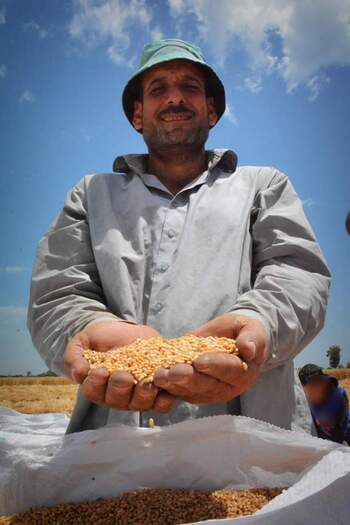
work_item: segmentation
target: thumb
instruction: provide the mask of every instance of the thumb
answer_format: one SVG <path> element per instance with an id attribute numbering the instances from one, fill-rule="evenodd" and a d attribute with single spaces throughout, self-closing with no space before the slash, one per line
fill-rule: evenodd
<path id="1" fill-rule="evenodd" d="M 236 337 L 236 344 L 240 355 L 245 362 L 254 362 L 258 365 L 263 364 L 266 354 L 267 335 L 263 326 L 259 321 L 253 321 L 242 324 Z"/>
<path id="2" fill-rule="evenodd" d="M 81 384 L 85 379 L 88 374 L 90 367 L 89 363 L 82 355 L 83 351 L 89 349 L 89 339 L 86 333 L 80 332 L 73 337 L 69 342 L 66 347 L 63 360 L 65 373 L 74 381 Z"/>

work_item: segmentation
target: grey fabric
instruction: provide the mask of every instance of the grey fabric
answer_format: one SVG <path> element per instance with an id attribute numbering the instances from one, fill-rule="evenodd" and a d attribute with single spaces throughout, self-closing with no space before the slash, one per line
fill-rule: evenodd
<path id="1" fill-rule="evenodd" d="M 294 374 L 293 357 L 311 341 L 323 326 L 330 278 L 330 274 L 312 230 L 304 214 L 301 203 L 286 175 L 272 167 L 237 166 L 237 156 L 230 150 L 213 150 L 208 152 L 208 169 L 175 195 L 171 194 L 155 175 L 147 173 L 147 155 L 129 155 L 118 157 L 113 166 L 114 172 L 86 175 L 69 191 L 63 208 L 39 243 L 33 271 L 27 324 L 35 346 L 51 370 L 64 375 L 62 358 L 68 339 L 91 322 L 106 318 L 149 324 L 166 337 L 177 337 L 226 312 L 239 312 L 261 319 L 269 334 L 269 355 L 258 383 L 238 400 L 222 404 L 195 406 L 181 401 L 168 416 L 122 412 L 94 405 L 79 395 L 68 432 L 121 422 L 143 426 L 151 415 L 158 424 L 167 424 L 184 419 L 224 413 L 249 415 L 288 428 L 299 428 L 310 432 L 312 423 L 303 392 Z"/>

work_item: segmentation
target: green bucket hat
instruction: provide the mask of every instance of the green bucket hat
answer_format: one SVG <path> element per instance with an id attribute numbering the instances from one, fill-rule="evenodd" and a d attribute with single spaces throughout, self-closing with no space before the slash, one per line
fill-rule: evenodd
<path id="1" fill-rule="evenodd" d="M 199 47 L 179 39 L 170 38 L 158 40 L 144 46 L 143 52 L 140 65 L 138 69 L 131 77 L 128 81 L 123 91 L 122 98 L 123 109 L 131 125 L 134 108 L 134 101 L 139 97 L 139 80 L 142 73 L 156 65 L 165 62 L 178 59 L 185 59 L 193 62 L 199 65 L 204 71 L 206 77 L 208 92 L 213 96 L 218 119 L 223 115 L 226 106 L 225 97 L 225 90 L 222 82 L 214 70 L 207 64 Z"/>

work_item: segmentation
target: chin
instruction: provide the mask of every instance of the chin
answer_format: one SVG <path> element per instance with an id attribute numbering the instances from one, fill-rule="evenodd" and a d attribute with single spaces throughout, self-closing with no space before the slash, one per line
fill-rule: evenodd
<path id="1" fill-rule="evenodd" d="M 190 140 L 191 141 L 196 134 L 197 130 L 195 127 L 195 129 L 186 127 L 174 127 L 173 129 L 169 130 L 164 130 L 164 136 L 168 138 L 168 140 L 173 141 L 186 142 Z"/>
<path id="2" fill-rule="evenodd" d="M 191 147 L 202 146 L 208 138 L 208 129 L 197 127 L 193 127 L 183 126 L 178 124 L 177 126 L 174 125 L 173 129 L 168 127 L 160 126 L 152 130 L 144 130 L 143 136 L 147 145 L 151 145 L 155 149 L 159 148 L 176 147 Z"/>

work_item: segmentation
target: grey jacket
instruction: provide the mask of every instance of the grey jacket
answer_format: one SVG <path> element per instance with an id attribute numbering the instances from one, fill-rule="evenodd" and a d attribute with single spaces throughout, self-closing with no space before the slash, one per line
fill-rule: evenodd
<path id="1" fill-rule="evenodd" d="M 86 175 L 67 194 L 64 207 L 52 222 L 48 231 L 39 242 L 32 278 L 27 323 L 34 345 L 51 370 L 64 375 L 62 357 L 69 338 L 90 323 L 102 319 L 117 319 L 150 325 L 166 337 L 177 337 L 223 313 L 238 312 L 262 320 L 269 334 L 269 356 L 257 384 L 246 393 L 228 403 L 198 406 L 179 401 L 175 409 L 167 415 L 112 410 L 86 401 L 79 392 L 68 432 L 121 423 L 144 426 L 151 416 L 159 426 L 186 419 L 225 413 L 240 414 L 264 420 L 283 427 L 311 430 L 312 422 L 302 389 L 294 372 L 293 359 L 315 336 L 323 326 L 330 278 L 330 274 L 312 230 L 304 214 L 301 202 L 287 177 L 275 168 L 247 166 L 237 168 L 237 157 L 232 150 L 213 150 L 208 152 L 208 169 L 173 196 L 155 175 L 146 173 L 146 155 L 129 155 L 116 157 L 112 173 Z"/>

